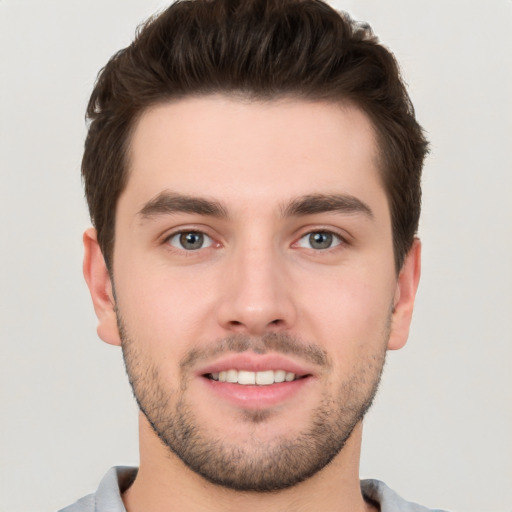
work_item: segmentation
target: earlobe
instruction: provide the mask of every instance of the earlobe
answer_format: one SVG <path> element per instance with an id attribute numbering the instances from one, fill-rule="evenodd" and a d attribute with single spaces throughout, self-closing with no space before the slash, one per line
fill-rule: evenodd
<path id="1" fill-rule="evenodd" d="M 83 273 L 91 295 L 95 312 L 98 319 L 98 324 L 97 331 L 100 338 L 107 343 L 115 345 L 121 344 L 117 323 L 115 308 L 115 301 L 111 279 L 102 253 L 97 240 L 96 230 L 92 228 L 86 230 L 83 236 L 84 250 Z"/>
<path id="2" fill-rule="evenodd" d="M 388 344 L 388 349 L 393 350 L 402 348 L 406 343 L 409 333 L 409 329 L 412 317 L 415 298 L 419 282 L 421 270 L 421 242 L 417 237 L 407 255 L 398 277 L 394 299 L 393 306 L 390 338 Z"/>

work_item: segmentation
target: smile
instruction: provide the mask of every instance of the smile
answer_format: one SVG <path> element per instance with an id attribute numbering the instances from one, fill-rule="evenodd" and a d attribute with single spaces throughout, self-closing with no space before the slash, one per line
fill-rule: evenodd
<path id="1" fill-rule="evenodd" d="M 253 371 L 231 369 L 223 371 L 208 374 L 207 377 L 213 380 L 221 382 L 234 383 L 242 385 L 255 385 L 264 386 L 271 385 L 275 383 L 291 382 L 299 378 L 295 373 L 290 372 L 280 369 L 277 370 Z"/>

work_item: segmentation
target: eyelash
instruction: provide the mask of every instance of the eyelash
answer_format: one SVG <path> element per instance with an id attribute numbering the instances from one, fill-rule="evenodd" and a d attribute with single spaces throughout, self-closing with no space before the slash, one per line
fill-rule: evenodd
<path id="1" fill-rule="evenodd" d="M 173 232 L 164 238 L 163 243 L 166 244 L 176 250 L 182 251 L 186 253 L 193 253 L 198 251 L 201 249 L 205 249 L 215 245 L 215 240 L 209 235 L 200 229 L 184 229 L 177 231 Z M 176 246 L 171 243 L 174 238 L 183 236 L 184 235 L 191 235 L 194 234 L 206 238 L 211 242 L 205 247 L 202 243 L 202 246 L 195 249 L 187 249 L 180 243 L 181 247 Z"/>
<path id="2" fill-rule="evenodd" d="M 201 229 L 190 228 L 172 232 L 164 238 L 163 243 L 167 245 L 170 249 L 180 251 L 188 255 L 192 255 L 203 249 L 207 249 L 215 245 L 219 246 L 220 244 L 215 242 L 214 238 L 207 234 Z M 318 228 L 310 230 L 300 236 L 292 245 L 292 247 L 300 247 L 311 250 L 315 252 L 322 252 L 330 250 L 340 246 L 349 244 L 346 239 L 338 233 L 331 230 Z M 183 235 L 191 235 L 193 234 L 198 235 L 209 240 L 208 245 L 204 247 L 204 240 L 200 247 L 190 249 L 186 249 L 180 241 L 180 247 L 171 243 L 172 240 Z M 331 237 L 330 243 L 327 247 L 321 248 L 309 247 L 301 244 L 301 242 L 306 240 L 313 235 L 322 235 Z M 309 238 L 309 246 L 311 244 L 311 238 Z"/>
<path id="3" fill-rule="evenodd" d="M 341 245 L 346 245 L 347 243 L 346 239 L 338 233 L 331 230 L 325 229 L 313 229 L 303 234 L 294 244 L 301 247 L 313 250 L 316 252 L 320 252 L 335 248 Z M 327 247 L 323 248 L 305 247 L 299 243 L 303 240 L 309 239 L 309 242 L 311 242 L 311 235 L 326 235 L 331 238 L 331 244 Z"/>

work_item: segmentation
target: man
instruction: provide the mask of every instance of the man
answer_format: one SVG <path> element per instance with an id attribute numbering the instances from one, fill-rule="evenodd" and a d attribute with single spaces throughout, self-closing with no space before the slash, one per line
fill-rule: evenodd
<path id="1" fill-rule="evenodd" d="M 406 343 L 420 271 L 420 244 L 416 236 L 420 207 L 420 176 L 427 145 L 391 53 L 378 44 L 369 27 L 355 23 L 317 0 L 197 0 L 177 2 L 144 26 L 131 46 L 115 55 L 100 74 L 87 110 L 90 122 L 82 169 L 93 228 L 84 233 L 84 272 L 98 318 L 98 334 L 105 342 L 122 346 L 127 371 L 140 411 L 140 468 L 112 468 L 95 494 L 78 501 L 65 511 L 216 510 L 314 511 L 427 510 L 403 500 L 380 481 L 359 481 L 358 470 L 363 418 L 376 393 L 387 349 L 399 349 Z"/>

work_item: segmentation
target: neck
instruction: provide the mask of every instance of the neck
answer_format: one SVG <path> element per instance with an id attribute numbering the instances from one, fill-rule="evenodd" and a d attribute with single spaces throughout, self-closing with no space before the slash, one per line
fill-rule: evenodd
<path id="1" fill-rule="evenodd" d="M 212 484 L 191 470 L 178 458 L 165 447 L 154 433 L 144 416 L 140 415 L 140 466 L 135 483 L 122 495 L 127 512 L 136 512 L 142 510 L 150 510 L 154 512 L 162 512 L 170 510 L 186 510 L 190 512 L 237 512 L 241 510 L 253 512 L 282 512 L 286 511 L 303 512 L 315 512 L 319 510 L 326 512 L 366 512 L 373 509 L 364 500 L 361 493 L 359 481 L 359 463 L 362 429 L 362 424 L 357 425 L 343 449 L 329 465 L 309 479 L 288 489 L 266 493 L 234 491 Z"/>

